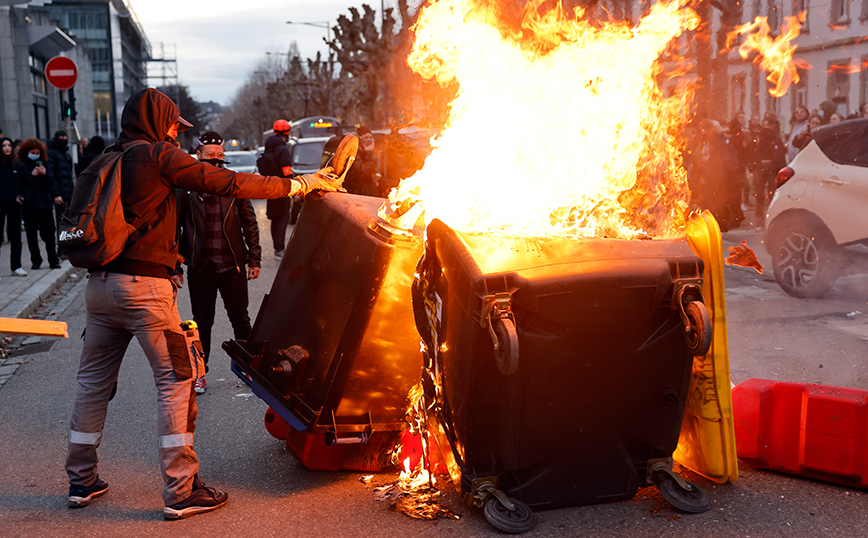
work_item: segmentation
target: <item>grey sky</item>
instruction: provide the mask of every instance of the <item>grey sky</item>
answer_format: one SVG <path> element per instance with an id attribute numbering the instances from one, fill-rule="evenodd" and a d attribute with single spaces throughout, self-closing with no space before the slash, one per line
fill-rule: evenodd
<path id="1" fill-rule="evenodd" d="M 214 101 L 226 105 L 259 61 L 268 52 L 286 52 L 291 41 L 297 41 L 302 57 L 312 57 L 320 50 L 325 57 L 327 48 L 323 40 L 326 34 L 325 28 L 286 24 L 286 20 L 315 22 L 328 21 L 334 26 L 339 15 L 349 15 L 349 8 L 367 3 L 379 13 L 381 0 L 250 0 L 246 2 L 242 0 L 127 0 L 132 6 L 152 46 L 153 56 L 159 56 L 159 43 L 176 44 L 180 82 L 189 87 L 193 96 L 200 101 Z M 151 75 L 160 74 L 159 64 L 151 63 Z M 385 0 L 386 8 L 396 5 L 395 0 Z M 160 85 L 160 80 L 152 79 L 150 85 Z"/>

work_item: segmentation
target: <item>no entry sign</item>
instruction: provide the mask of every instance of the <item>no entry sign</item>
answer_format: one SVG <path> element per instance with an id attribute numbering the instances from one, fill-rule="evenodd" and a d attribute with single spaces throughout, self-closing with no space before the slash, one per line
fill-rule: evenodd
<path id="1" fill-rule="evenodd" d="M 77 67 L 74 61 L 69 58 L 61 56 L 56 56 L 47 62 L 45 69 L 45 75 L 48 82 L 57 89 L 63 90 L 67 90 L 73 87 L 77 79 Z"/>

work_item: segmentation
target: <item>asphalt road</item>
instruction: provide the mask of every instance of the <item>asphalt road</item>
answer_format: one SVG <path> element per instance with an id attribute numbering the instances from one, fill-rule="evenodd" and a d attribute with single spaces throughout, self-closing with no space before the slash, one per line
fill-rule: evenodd
<path id="1" fill-rule="evenodd" d="M 149 368 L 138 344 L 132 344 L 122 367 L 118 394 L 110 406 L 100 454 L 100 475 L 109 481 L 110 491 L 86 509 L 72 510 L 66 507 L 67 481 L 63 466 L 84 319 L 83 284 L 72 282 L 45 307 L 69 324 L 70 339 L 56 341 L 49 351 L 19 356 L 24 363 L 0 391 L 0 455 L 4 463 L 0 479 L 0 535 L 7 536 L 213 536 L 497 536 L 502 534 L 487 523 L 480 510 L 462 506 L 453 490 L 444 489 L 444 503 L 462 515 L 460 520 L 416 521 L 375 500 L 356 472 L 309 472 L 299 465 L 281 442 L 271 437 L 262 425 L 265 405 L 231 374 L 228 360 L 218 348 L 212 359 L 207 393 L 200 397 L 196 441 L 204 482 L 230 492 L 230 502 L 223 510 L 181 521 L 163 522 L 156 440 L 155 391 Z M 676 511 L 652 488 L 641 489 L 634 499 L 609 504 L 539 512 L 534 529 L 527 536 L 601 537 L 690 536 L 788 537 L 825 536 L 868 536 L 868 492 L 770 472 L 741 464 L 738 482 L 718 486 L 685 470 L 684 475 L 708 491 L 712 509 L 704 514 L 690 515 Z M 793 299 L 782 292 L 769 275 L 761 276 L 749 269 L 726 268 L 729 344 L 734 383 L 753 377 L 823 383 L 868 389 L 868 367 L 864 360 L 868 346 L 868 276 L 843 278 L 827 299 L 809 301 Z M 252 317 L 277 270 L 262 202 L 257 202 L 265 250 L 262 277 L 250 283 Z M 766 263 L 757 234 L 735 231 L 724 235 L 728 245 L 746 239 Z M 231 329 L 225 316 L 218 316 L 214 342 L 231 338 Z M 190 318 L 187 289 L 180 294 L 181 317 Z M 391 482 L 395 474 L 375 475 L 374 484 Z"/>

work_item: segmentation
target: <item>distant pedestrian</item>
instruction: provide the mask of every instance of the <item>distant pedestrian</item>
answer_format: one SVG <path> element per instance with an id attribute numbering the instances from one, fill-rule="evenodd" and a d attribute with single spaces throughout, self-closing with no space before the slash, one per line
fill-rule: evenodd
<path id="1" fill-rule="evenodd" d="M 793 143 L 796 138 L 804 134 L 808 129 L 808 122 L 811 116 L 806 106 L 798 105 L 795 109 L 792 117 L 790 121 L 791 130 L 787 139 L 787 162 L 792 161 L 799 152 L 801 148 Z"/>
<path id="2" fill-rule="evenodd" d="M 27 173 L 27 169 L 15 156 L 13 152 L 13 140 L 3 136 L 0 140 L 0 230 L 5 220 L 7 236 L 11 246 L 10 261 L 12 274 L 16 276 L 27 276 L 27 272 L 21 267 L 22 242 L 21 235 L 21 203 L 23 199 L 20 190 L 20 184 Z"/>
<path id="3" fill-rule="evenodd" d="M 829 124 L 833 124 L 841 122 L 844 119 L 842 115 L 836 112 L 830 116 L 829 120 Z"/>
<path id="4" fill-rule="evenodd" d="M 100 136 L 93 136 L 91 139 L 86 149 L 83 153 L 76 165 L 76 176 L 80 175 L 90 164 L 93 160 L 103 152 L 106 146 L 105 140 Z"/>
<path id="5" fill-rule="evenodd" d="M 55 225 L 59 229 L 61 216 L 67 208 L 71 199 L 75 181 L 72 158 L 68 152 L 68 133 L 64 130 L 57 130 L 48 145 L 48 173 L 55 183 L 61 198 L 61 203 L 55 205 Z M 58 257 L 63 257 L 63 251 L 57 250 Z"/>
<path id="6" fill-rule="evenodd" d="M 756 225 L 759 230 L 763 229 L 765 224 L 765 212 L 769 202 L 775 190 L 775 179 L 779 170 L 786 165 L 786 145 L 779 136 L 780 126 L 774 119 L 763 119 L 762 128 L 755 147 L 753 160 L 754 170 L 754 194 L 756 198 Z"/>
<path id="7" fill-rule="evenodd" d="M 55 231 L 55 221 L 52 207 L 62 204 L 62 199 L 53 179 L 45 165 L 47 157 L 47 150 L 42 142 L 34 138 L 29 138 L 22 143 L 18 156 L 28 171 L 20 185 L 22 198 L 22 215 L 32 264 L 31 269 L 39 270 L 43 261 L 40 251 L 38 238 L 42 239 L 45 245 L 48 262 L 52 269 L 60 267 L 56 250 Z"/>
<path id="8" fill-rule="evenodd" d="M 291 157 L 287 145 L 290 128 L 289 124 L 286 120 L 280 119 L 273 123 L 274 134 L 265 141 L 265 149 L 263 154 L 257 162 L 259 174 L 284 178 L 292 176 Z M 266 206 L 266 216 L 271 222 L 271 235 L 276 259 L 281 260 L 284 254 L 286 243 L 286 230 L 290 222 L 290 214 L 293 203 L 301 203 L 301 199 L 297 201 L 288 198 L 268 200 Z"/>
<path id="9" fill-rule="evenodd" d="M 180 234 L 179 252 L 184 257 L 193 318 L 197 325 L 204 353 L 205 369 L 207 373 L 211 344 L 211 333 L 215 318 L 216 303 L 218 291 L 237 340 L 248 340 L 251 329 L 248 307 L 248 280 L 259 278 L 261 263 L 261 247 L 259 243 L 259 231 L 255 211 L 250 200 L 229 198 L 185 189 L 178 189 L 178 223 Z M 196 153 L 199 160 L 220 168 L 224 167 L 224 148 L 222 135 L 214 131 L 207 131 L 199 137 L 199 146 Z M 205 392 L 207 385 L 204 374 L 195 381 L 194 390 L 200 394 Z M 183 286 L 183 275 L 181 271 L 176 282 Z"/>

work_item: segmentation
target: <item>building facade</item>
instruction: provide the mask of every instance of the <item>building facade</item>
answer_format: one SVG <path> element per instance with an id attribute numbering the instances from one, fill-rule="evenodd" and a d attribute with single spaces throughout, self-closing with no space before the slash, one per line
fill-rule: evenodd
<path id="1" fill-rule="evenodd" d="M 34 137 L 47 142 L 57 129 L 69 128 L 72 141 L 76 141 L 76 126 L 81 136 L 89 136 L 93 129 L 94 108 L 89 96 L 93 90 L 91 79 L 92 71 L 89 58 L 73 37 L 61 30 L 41 2 L 25 3 L 10 6 L 0 5 L 0 126 L 3 130 L 3 135 L 15 139 Z M 78 80 L 75 87 L 77 116 L 75 125 L 61 114 L 63 101 L 68 99 L 67 95 L 48 84 L 45 75 L 45 63 L 58 54 L 69 57 L 78 65 Z"/>
<path id="2" fill-rule="evenodd" d="M 54 20 L 58 22 L 58 26 L 80 43 L 87 52 L 92 66 L 93 102 L 95 129 L 94 134 L 99 134 L 109 141 L 114 141 L 120 129 L 119 120 L 125 103 L 132 94 L 148 86 L 146 64 L 150 56 L 150 45 L 134 12 L 127 0 L 52 0 L 46 6 Z"/>

